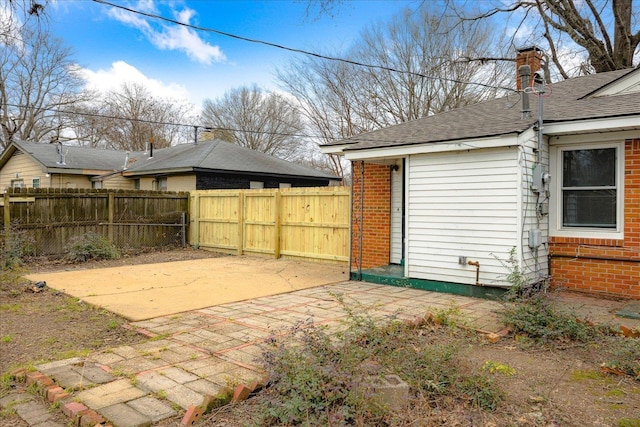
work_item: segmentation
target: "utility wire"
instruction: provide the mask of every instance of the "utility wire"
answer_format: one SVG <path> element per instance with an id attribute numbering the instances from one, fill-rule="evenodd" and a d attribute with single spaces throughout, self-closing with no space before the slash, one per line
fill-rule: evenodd
<path id="1" fill-rule="evenodd" d="M 353 142 L 346 142 L 347 145 L 356 143 L 367 142 L 377 142 L 393 144 L 400 146 L 407 146 L 427 143 L 418 141 L 409 143 L 405 141 L 389 139 L 375 139 L 363 138 L 362 134 L 349 137 L 330 137 L 314 135 L 281 132 L 259 131 L 221 127 L 217 127 L 193 124 L 180 123 L 157 121 L 146 119 L 138 119 L 95 113 L 66 110 L 49 107 L 43 107 L 42 110 L 49 111 L 56 113 L 93 117 L 117 120 L 132 121 L 143 123 L 170 126 L 196 128 L 207 130 L 220 130 L 232 132 L 243 132 L 255 134 L 265 134 L 283 136 L 306 138 L 318 140 L 329 139 L 335 142 L 346 141 L 353 138 Z M 463 146 L 469 148 L 480 148 L 482 147 L 459 141 L 439 141 L 439 145 L 450 145 Z M 5 105 L 17 108 L 27 108 L 23 105 L 13 104 L 9 103 Z"/>
<path id="2" fill-rule="evenodd" d="M 500 89 L 512 92 L 518 92 L 514 88 L 500 86 L 496 86 L 484 83 L 466 81 L 442 77 L 435 77 L 420 73 L 379 65 L 369 64 L 344 58 L 334 57 L 270 42 L 258 39 L 249 38 L 211 28 L 184 23 L 176 20 L 159 15 L 141 11 L 124 6 L 115 4 L 104 0 L 92 0 L 95 2 L 140 15 L 153 19 L 165 21 L 170 23 L 199 31 L 212 33 L 252 43 L 259 44 L 287 51 L 327 60 L 340 62 L 367 68 L 378 69 L 391 72 L 415 76 L 430 80 L 439 80 L 462 84 L 479 86 L 492 89 Z"/>
<path id="3" fill-rule="evenodd" d="M 205 130 L 220 130 L 232 132 L 243 132 L 257 134 L 264 134 L 282 136 L 308 138 L 318 138 L 317 136 L 299 133 L 290 133 L 270 131 L 257 131 L 245 129 L 239 129 L 198 124 L 192 124 L 168 122 L 146 119 L 129 118 L 120 116 L 116 116 L 98 113 L 94 113 L 82 111 L 74 111 L 48 107 L 42 107 L 41 110 L 54 112 L 54 113 L 92 117 L 142 123 L 167 126 L 197 128 Z M 17 108 L 28 108 L 27 106 L 7 103 L 5 105 Z"/>

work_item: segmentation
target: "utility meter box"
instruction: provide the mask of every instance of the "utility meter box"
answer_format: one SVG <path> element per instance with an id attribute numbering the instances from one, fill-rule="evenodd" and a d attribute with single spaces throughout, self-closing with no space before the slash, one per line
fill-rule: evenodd
<path id="1" fill-rule="evenodd" d="M 540 229 L 531 229 L 529 230 L 528 239 L 528 245 L 531 249 L 535 249 L 541 246 L 542 244 L 542 233 Z"/>

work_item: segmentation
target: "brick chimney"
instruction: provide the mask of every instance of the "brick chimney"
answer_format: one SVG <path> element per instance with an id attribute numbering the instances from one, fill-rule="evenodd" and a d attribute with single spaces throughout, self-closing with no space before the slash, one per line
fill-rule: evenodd
<path id="1" fill-rule="evenodd" d="M 523 89 L 519 71 L 521 66 L 526 65 L 530 66 L 530 75 L 533 75 L 537 71 L 541 69 L 542 58 L 543 58 L 541 49 L 535 46 L 522 48 L 517 50 L 516 63 L 516 87 L 518 91 Z M 530 86 L 530 83 L 526 84 Z"/>

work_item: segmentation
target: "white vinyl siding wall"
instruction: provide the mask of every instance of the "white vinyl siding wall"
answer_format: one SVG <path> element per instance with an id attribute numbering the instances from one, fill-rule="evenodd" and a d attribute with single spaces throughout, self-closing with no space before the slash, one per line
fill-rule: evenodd
<path id="1" fill-rule="evenodd" d="M 519 150 L 517 146 L 494 149 L 464 151 L 412 156 L 408 157 L 407 243 L 408 247 L 405 271 L 407 277 L 473 285 L 476 277 L 476 267 L 458 264 L 458 257 L 465 256 L 469 261 L 480 261 L 480 282 L 484 284 L 505 284 L 505 277 L 508 272 L 499 260 L 507 260 L 511 248 L 520 246 L 521 211 L 522 177 L 519 165 Z"/>
<path id="2" fill-rule="evenodd" d="M 400 160 L 396 163 L 398 166 L 398 170 L 391 172 L 391 239 L 390 262 L 393 264 L 400 264 L 403 258 L 402 249 L 402 216 L 403 188 L 404 190 L 403 179 L 404 175 L 402 165 L 402 160 Z"/>

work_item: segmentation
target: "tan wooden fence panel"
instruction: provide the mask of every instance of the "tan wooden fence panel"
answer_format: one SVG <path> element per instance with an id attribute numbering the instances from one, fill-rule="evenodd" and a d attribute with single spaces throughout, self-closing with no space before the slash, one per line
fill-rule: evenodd
<path id="1" fill-rule="evenodd" d="M 316 187 L 273 190 L 212 190 L 194 191 L 190 193 L 190 245 L 228 252 L 269 254 L 278 258 L 282 256 L 342 262 L 348 262 L 350 235 L 350 189 L 346 187 Z"/>

